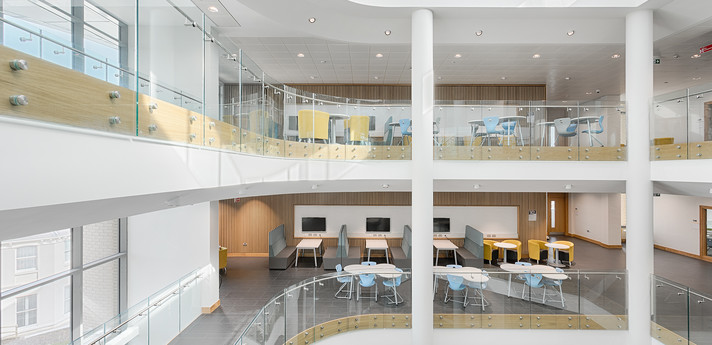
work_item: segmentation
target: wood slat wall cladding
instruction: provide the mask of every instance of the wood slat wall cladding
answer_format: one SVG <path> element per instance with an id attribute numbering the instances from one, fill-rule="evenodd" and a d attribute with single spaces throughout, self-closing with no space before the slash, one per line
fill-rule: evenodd
<path id="1" fill-rule="evenodd" d="M 294 205 L 362 205 L 407 206 L 411 205 L 411 192 L 369 192 L 367 193 L 317 193 L 278 195 L 242 198 L 238 203 L 231 199 L 220 201 L 220 245 L 228 247 L 228 254 L 263 254 L 268 252 L 268 232 L 280 224 L 285 224 L 285 232 L 288 245 L 296 245 L 300 239 L 294 239 Z M 525 255 L 527 251 L 527 239 L 546 239 L 546 193 L 475 193 L 435 192 L 434 197 L 434 206 L 518 206 L 519 210 L 518 220 L 519 236 Z M 528 221 L 528 210 L 537 210 L 537 221 Z M 332 239 L 324 239 L 325 246 L 336 246 L 336 238 Z M 389 245 L 400 245 L 400 239 L 391 239 Z M 350 244 L 357 245 L 360 239 L 352 239 Z"/>
<path id="2" fill-rule="evenodd" d="M 435 100 L 533 100 L 540 101 L 546 99 L 546 84 L 534 84 L 516 85 L 435 85 Z M 293 84 L 289 86 L 308 92 L 326 95 L 359 99 L 410 100 L 411 96 L 411 85 L 355 85 L 333 84 Z"/>

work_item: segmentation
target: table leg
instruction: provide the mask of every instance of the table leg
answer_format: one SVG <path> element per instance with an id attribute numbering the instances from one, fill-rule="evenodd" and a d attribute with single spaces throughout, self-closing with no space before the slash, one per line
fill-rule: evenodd
<path id="1" fill-rule="evenodd" d="M 389 264 L 389 255 L 388 248 L 385 249 L 387 264 Z"/>
<path id="2" fill-rule="evenodd" d="M 592 138 L 591 134 L 590 121 L 588 120 L 585 122 L 587 123 L 587 127 L 589 140 L 590 145 L 588 146 L 592 147 Z"/>
<path id="3" fill-rule="evenodd" d="M 315 267 L 318 267 L 317 260 L 316 252 L 316 248 L 313 248 L 314 259 Z"/>
<path id="4" fill-rule="evenodd" d="M 457 262 L 457 258 L 456 251 L 457 250 L 453 249 L 453 253 L 455 262 L 455 265 L 459 264 Z"/>
<path id="5" fill-rule="evenodd" d="M 438 266 L 439 253 L 439 249 L 436 249 L 436 259 L 435 266 Z"/>
<path id="6" fill-rule="evenodd" d="M 523 146 L 523 137 L 521 127 L 518 122 L 516 125 L 516 126 L 519 133 L 519 137 L 520 145 Z"/>
<path id="7" fill-rule="evenodd" d="M 511 283 L 512 273 L 509 273 L 508 286 L 508 292 L 507 296 L 510 297 L 511 285 Z"/>
<path id="8" fill-rule="evenodd" d="M 508 263 L 507 260 L 507 248 L 503 248 L 504 258 L 503 256 L 503 261 L 504 263 Z"/>
<path id="9" fill-rule="evenodd" d="M 371 249 L 369 248 L 368 250 L 367 261 L 371 261 L 370 260 Z"/>

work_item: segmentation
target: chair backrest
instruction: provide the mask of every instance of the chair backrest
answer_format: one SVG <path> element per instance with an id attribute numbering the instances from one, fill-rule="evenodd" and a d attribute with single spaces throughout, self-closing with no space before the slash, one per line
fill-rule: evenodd
<path id="1" fill-rule="evenodd" d="M 604 119 L 604 115 L 601 115 L 598 120 L 599 128 L 596 132 L 596 133 L 600 133 L 604 131 L 603 121 Z"/>
<path id="2" fill-rule="evenodd" d="M 458 290 L 462 288 L 462 286 L 464 279 L 462 276 L 459 276 L 448 274 L 447 277 L 450 288 L 454 290 Z"/>
<path id="3" fill-rule="evenodd" d="M 409 119 L 400 119 L 399 122 L 401 133 L 403 135 L 411 135 L 411 132 L 407 130 L 410 128 L 411 124 L 411 120 Z"/>
<path id="4" fill-rule="evenodd" d="M 574 257 L 574 243 L 573 243 L 569 241 L 555 241 L 554 243 L 564 244 L 565 245 L 569 246 L 569 248 L 567 249 L 560 249 L 563 251 L 567 251 L 569 255 L 569 261 L 573 261 L 574 260 L 573 255 Z"/>
<path id="5" fill-rule="evenodd" d="M 577 123 L 571 123 L 571 119 L 569 118 L 560 118 L 554 120 L 554 125 L 558 134 L 561 135 L 565 135 L 575 133 L 577 127 Z"/>
<path id="6" fill-rule="evenodd" d="M 286 241 L 284 233 L 284 223 L 269 232 L 268 236 L 269 246 L 269 256 L 273 257 L 280 253 L 286 246 Z"/>
<path id="7" fill-rule="evenodd" d="M 445 267 L 452 268 L 462 268 L 462 265 L 450 264 Z"/>
<path id="8" fill-rule="evenodd" d="M 341 264 L 337 264 L 335 268 L 336 268 L 337 273 L 338 273 L 342 272 L 343 268 L 342 270 L 342 266 Z"/>
<path id="9" fill-rule="evenodd" d="M 345 224 L 343 224 L 340 229 L 338 241 L 337 246 L 337 252 L 336 257 L 348 257 L 349 247 L 347 232 L 347 228 Z"/>
<path id="10" fill-rule="evenodd" d="M 483 119 L 487 133 L 492 133 L 496 132 L 496 127 L 499 123 L 499 117 L 497 116 L 494 116 L 490 117 L 486 117 Z"/>
<path id="11" fill-rule="evenodd" d="M 395 280 L 394 283 L 395 286 L 400 286 L 402 279 L 402 275 L 398 275 L 394 280 Z M 402 269 L 398 268 L 396 268 L 394 269 L 398 272 L 403 272 Z"/>
<path id="12" fill-rule="evenodd" d="M 514 133 L 514 130 L 516 125 L 516 121 L 510 121 L 506 122 L 503 122 L 501 125 L 505 132 L 505 134 L 510 134 Z"/>
<path id="13" fill-rule="evenodd" d="M 369 116 L 365 116 L 353 115 L 347 120 L 347 124 L 349 132 L 349 137 L 351 141 L 369 141 L 369 126 L 370 120 Z"/>
<path id="14" fill-rule="evenodd" d="M 298 128 L 299 138 L 319 139 L 328 140 L 329 115 L 328 113 L 321 111 L 309 109 L 303 109 L 298 111 Z"/>
<path id="15" fill-rule="evenodd" d="M 542 274 L 530 274 L 528 273 L 523 275 L 525 280 L 526 284 L 532 287 L 540 287 L 543 276 Z"/>
<path id="16" fill-rule="evenodd" d="M 362 265 L 371 266 L 375 266 L 376 264 L 376 262 L 370 261 L 365 261 L 361 263 Z"/>
<path id="17" fill-rule="evenodd" d="M 401 243 L 401 248 L 408 259 L 411 258 L 412 250 L 412 245 L 411 247 L 412 239 L 412 232 L 411 228 L 407 225 L 404 226 L 403 237 Z"/>
<path id="18" fill-rule="evenodd" d="M 392 121 L 392 116 L 389 116 L 386 120 L 384 124 L 384 130 L 383 141 L 384 145 L 388 145 L 392 140 L 393 136 L 393 127 L 389 125 Z"/>
<path id="19" fill-rule="evenodd" d="M 519 261 L 515 262 L 515 265 L 526 266 L 532 266 L 532 264 L 527 262 L 524 262 Z"/>
<path id="20" fill-rule="evenodd" d="M 375 274 L 371 273 L 372 274 L 360 274 L 359 277 L 359 284 L 361 284 L 363 286 L 370 286 L 374 284 L 375 280 Z"/>
<path id="21" fill-rule="evenodd" d="M 483 233 L 473 228 L 466 224 L 466 230 L 464 243 L 463 247 L 474 255 L 478 258 L 484 258 L 484 244 L 483 246 L 484 238 Z"/>

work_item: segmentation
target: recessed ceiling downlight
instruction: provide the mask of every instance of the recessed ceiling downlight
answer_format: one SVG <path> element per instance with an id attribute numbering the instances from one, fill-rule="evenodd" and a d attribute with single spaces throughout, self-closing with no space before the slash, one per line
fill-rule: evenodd
<path id="1" fill-rule="evenodd" d="M 302 53 L 298 53 L 297 56 L 298 57 L 302 58 L 306 56 Z"/>
<path id="2" fill-rule="evenodd" d="M 386 36 L 390 36 L 392 32 L 392 31 L 388 29 L 384 31 L 384 33 Z"/>
<path id="3" fill-rule="evenodd" d="M 541 55 L 537 53 L 533 55 L 532 58 L 537 59 L 541 57 Z"/>
<path id="4" fill-rule="evenodd" d="M 458 53 L 453 56 L 456 58 L 460 58 L 463 56 L 459 53 Z"/>
<path id="5" fill-rule="evenodd" d="M 567 32 L 568 37 L 569 36 L 573 36 L 575 33 L 575 31 L 573 30 L 571 30 Z"/>
<path id="6" fill-rule="evenodd" d="M 314 17 L 312 17 L 308 19 L 309 24 L 310 23 L 314 23 L 316 22 L 316 18 Z"/>
<path id="7" fill-rule="evenodd" d="M 483 30 L 479 30 L 475 32 L 475 35 L 478 36 L 482 36 L 483 34 Z"/>
<path id="8" fill-rule="evenodd" d="M 210 12 L 215 13 L 219 12 L 219 9 L 217 7 L 213 6 L 210 6 L 207 8 Z"/>
<path id="9" fill-rule="evenodd" d="M 694 59 L 701 57 L 701 55 L 699 54 L 695 54 L 690 57 Z"/>
<path id="10" fill-rule="evenodd" d="M 614 54 L 610 57 L 613 59 L 617 59 L 621 57 L 621 55 L 617 53 L 615 54 Z"/>
<path id="11" fill-rule="evenodd" d="M 378 58 L 382 58 L 383 56 L 383 54 L 381 53 L 377 53 L 375 56 Z"/>

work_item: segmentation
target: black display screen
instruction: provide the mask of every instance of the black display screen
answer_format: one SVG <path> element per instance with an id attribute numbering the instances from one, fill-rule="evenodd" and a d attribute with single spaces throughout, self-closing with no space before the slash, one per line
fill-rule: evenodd
<path id="1" fill-rule="evenodd" d="M 435 233 L 450 232 L 450 218 L 434 218 L 433 221 L 433 232 Z"/>
<path id="2" fill-rule="evenodd" d="M 367 218 L 366 225 L 366 232 L 390 232 L 390 218 Z"/>
<path id="3" fill-rule="evenodd" d="M 326 230 L 326 218 L 322 217 L 302 217 L 302 231 L 307 232 L 316 232 L 314 231 L 325 232 Z"/>

